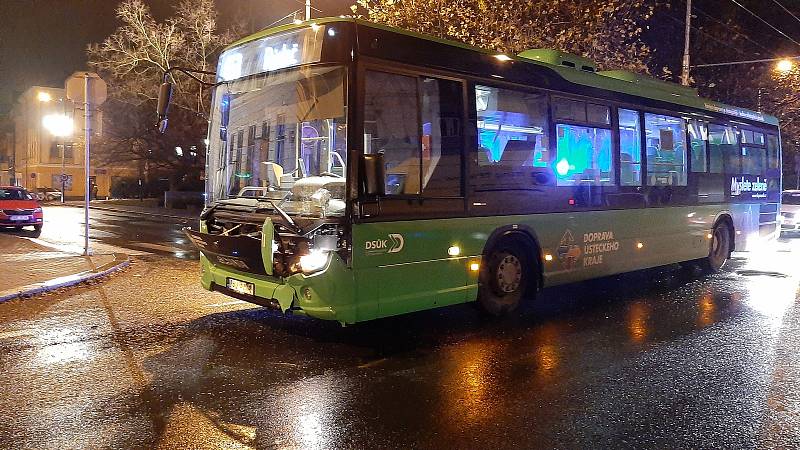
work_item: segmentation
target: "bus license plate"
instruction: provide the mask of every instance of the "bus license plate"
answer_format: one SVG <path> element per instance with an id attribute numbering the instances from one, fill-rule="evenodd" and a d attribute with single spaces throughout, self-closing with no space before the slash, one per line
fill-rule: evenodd
<path id="1" fill-rule="evenodd" d="M 229 278 L 227 280 L 227 288 L 235 292 L 240 294 L 254 296 L 254 285 L 255 284 L 230 278 Z"/>
<path id="2" fill-rule="evenodd" d="M 14 215 L 10 216 L 10 218 L 11 221 L 28 221 L 30 220 L 30 216 L 20 215 Z"/>

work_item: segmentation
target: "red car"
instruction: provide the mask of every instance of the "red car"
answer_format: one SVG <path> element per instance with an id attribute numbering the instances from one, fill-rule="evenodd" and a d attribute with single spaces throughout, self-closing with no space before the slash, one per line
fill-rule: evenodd
<path id="1" fill-rule="evenodd" d="M 13 186 L 0 186 L 0 228 L 8 227 L 12 227 L 19 230 L 26 226 L 32 226 L 37 233 L 40 232 L 43 224 L 43 212 L 41 206 L 34 196 L 22 188 Z"/>

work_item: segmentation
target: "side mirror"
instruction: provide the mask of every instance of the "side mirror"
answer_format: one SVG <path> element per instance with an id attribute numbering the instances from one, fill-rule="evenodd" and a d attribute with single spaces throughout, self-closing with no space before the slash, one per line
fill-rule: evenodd
<path id="1" fill-rule="evenodd" d="M 380 153 L 376 154 L 368 154 L 362 155 L 362 166 L 364 177 L 364 193 L 370 196 L 380 196 L 385 195 L 385 170 L 384 155 Z"/>
<path id="2" fill-rule="evenodd" d="M 157 109 L 158 129 L 162 134 L 166 131 L 168 122 L 168 113 L 173 91 L 173 84 L 165 82 L 160 85 Z"/>

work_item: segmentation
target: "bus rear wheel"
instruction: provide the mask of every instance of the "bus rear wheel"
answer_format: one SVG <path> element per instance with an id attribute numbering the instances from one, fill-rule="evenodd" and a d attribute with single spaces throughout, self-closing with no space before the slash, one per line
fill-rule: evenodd
<path id="1" fill-rule="evenodd" d="M 509 313 L 517 308 L 528 288 L 532 278 L 531 266 L 527 257 L 523 252 L 524 247 L 520 245 L 514 245 L 510 242 L 493 250 L 486 259 L 486 265 L 481 274 L 481 279 L 479 284 L 478 301 L 483 310 L 494 316 L 501 316 Z"/>
<path id="2" fill-rule="evenodd" d="M 702 260 L 702 266 L 705 271 L 709 273 L 718 273 L 723 267 L 729 258 L 731 251 L 731 230 L 726 222 L 721 222 L 714 226 L 709 251 L 709 256 Z"/>

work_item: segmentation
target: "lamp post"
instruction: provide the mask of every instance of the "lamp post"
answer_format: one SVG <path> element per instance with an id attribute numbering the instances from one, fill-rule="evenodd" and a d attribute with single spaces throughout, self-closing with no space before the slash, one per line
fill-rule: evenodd
<path id="1" fill-rule="evenodd" d="M 61 154 L 62 160 L 61 183 L 61 198 L 62 204 L 65 200 L 65 161 L 66 137 L 72 134 L 74 126 L 73 120 L 65 114 L 50 114 L 43 118 L 42 123 L 47 130 L 55 137 L 62 137 L 62 149 Z"/>

